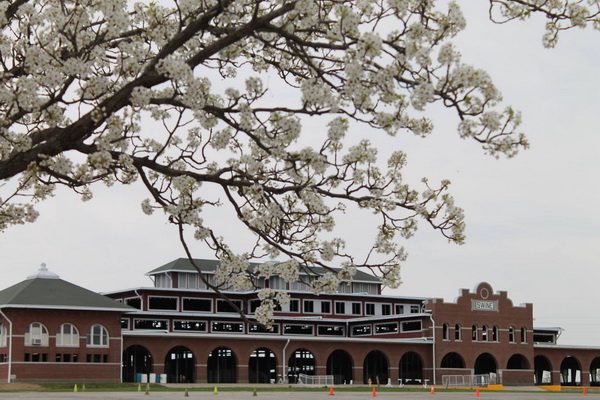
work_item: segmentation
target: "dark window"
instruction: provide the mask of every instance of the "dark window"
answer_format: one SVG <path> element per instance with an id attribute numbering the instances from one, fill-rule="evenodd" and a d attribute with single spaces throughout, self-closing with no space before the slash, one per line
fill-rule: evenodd
<path id="1" fill-rule="evenodd" d="M 413 305 L 410 307 L 411 313 L 419 313 L 420 311 L 420 307 L 417 305 Z"/>
<path id="2" fill-rule="evenodd" d="M 28 362 L 47 362 L 48 358 L 48 357 L 47 353 L 25 353 L 25 361 Z"/>
<path id="3" fill-rule="evenodd" d="M 205 332 L 207 329 L 207 323 L 204 321 L 193 321 L 177 320 L 173 322 L 173 329 L 177 331 L 194 331 Z"/>
<path id="4" fill-rule="evenodd" d="M 126 330 L 129 329 L 129 319 L 127 318 L 122 318 L 121 321 L 121 328 Z"/>
<path id="5" fill-rule="evenodd" d="M 214 332 L 243 332 L 243 323 L 220 322 L 212 322 L 211 326 L 211 330 Z"/>
<path id="6" fill-rule="evenodd" d="M 135 320 L 134 321 L 134 329 L 138 329 L 159 330 L 168 330 L 168 321 L 166 320 L 143 320 L 137 319 Z"/>
<path id="7" fill-rule="evenodd" d="M 318 326 L 318 335 L 323 336 L 344 336 L 344 327 L 340 326 Z"/>
<path id="8" fill-rule="evenodd" d="M 402 332 L 416 331 L 420 331 L 422 329 L 421 326 L 421 321 L 409 321 L 405 322 L 402 322 Z"/>
<path id="9" fill-rule="evenodd" d="M 237 313 L 238 311 L 228 302 L 224 300 L 218 300 L 217 303 L 217 312 L 228 313 Z M 238 300 L 231 300 L 231 303 L 235 304 L 241 311 L 242 309 L 242 301 Z"/>
<path id="10" fill-rule="evenodd" d="M 183 311 L 211 312 L 212 312 L 212 300 L 206 299 L 201 299 L 183 298 Z"/>
<path id="11" fill-rule="evenodd" d="M 395 305 L 395 311 L 397 315 L 402 314 L 404 314 L 404 305 Z"/>
<path id="12" fill-rule="evenodd" d="M 258 324 L 250 324 L 249 327 L 249 332 L 252 333 L 269 333 L 278 334 L 279 332 L 279 325 L 272 325 L 268 330 L 263 327 L 262 325 Z"/>
<path id="13" fill-rule="evenodd" d="M 300 301 L 296 299 L 292 299 L 294 300 L 290 300 L 290 303 L 289 308 L 290 312 L 300 312 Z"/>
<path id="14" fill-rule="evenodd" d="M 130 306 L 134 308 L 139 309 L 141 310 L 142 308 L 141 298 L 137 297 L 135 298 L 129 298 L 125 300 L 125 303 Z"/>
<path id="15" fill-rule="evenodd" d="M 345 303 L 341 302 L 336 302 L 335 305 L 335 313 L 338 314 L 345 314 Z"/>
<path id="16" fill-rule="evenodd" d="M 313 333 L 313 326 L 311 325 L 285 325 L 284 328 L 284 334 L 289 334 L 296 335 L 294 334 L 303 335 L 312 335 Z"/>
<path id="17" fill-rule="evenodd" d="M 257 300 L 251 300 L 249 304 L 250 309 L 250 313 L 254 313 L 256 310 L 261 304 L 261 300 L 255 299 Z"/>
<path id="18" fill-rule="evenodd" d="M 555 339 L 553 334 L 542 334 L 538 333 L 533 335 L 533 341 L 537 343 L 554 343 Z"/>
<path id="19" fill-rule="evenodd" d="M 391 305 L 389 304 L 383 304 L 382 307 L 382 315 L 391 315 Z"/>
<path id="20" fill-rule="evenodd" d="M 361 303 L 352 303 L 352 314 L 355 315 L 359 315 L 362 313 L 361 310 Z"/>
<path id="21" fill-rule="evenodd" d="M 331 312 L 331 302 L 327 301 L 322 301 L 321 304 L 321 313 L 326 314 L 330 314 Z"/>
<path id="22" fill-rule="evenodd" d="M 378 334 L 390 333 L 394 333 L 398 332 L 398 324 L 396 323 L 390 323 L 386 324 L 383 324 L 375 325 L 375 333 Z"/>
<path id="23" fill-rule="evenodd" d="M 304 300 L 304 312 L 307 313 L 313 313 L 314 311 L 314 302 L 311 300 Z"/>
<path id="24" fill-rule="evenodd" d="M 366 303 L 365 306 L 365 314 L 368 315 L 375 315 L 375 304 L 371 303 Z"/>
<path id="25" fill-rule="evenodd" d="M 158 310 L 177 310 L 177 298 L 173 297 L 149 297 L 149 309 Z"/>
<path id="26" fill-rule="evenodd" d="M 371 333 L 371 325 L 360 325 L 358 326 L 353 326 L 352 329 L 352 335 L 355 336 L 366 335 L 370 335 Z"/>

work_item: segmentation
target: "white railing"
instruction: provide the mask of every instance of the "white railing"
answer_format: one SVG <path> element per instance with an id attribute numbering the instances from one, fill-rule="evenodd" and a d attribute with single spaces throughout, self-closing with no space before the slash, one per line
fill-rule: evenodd
<path id="1" fill-rule="evenodd" d="M 334 385 L 334 375 L 311 375 L 299 374 L 298 377 L 297 383 L 302 385 L 311 386 L 328 387 Z"/>
<path id="2" fill-rule="evenodd" d="M 443 386 L 448 387 L 482 387 L 490 385 L 499 383 L 497 374 L 491 373 L 492 374 L 470 375 L 442 375 L 442 382 Z"/>

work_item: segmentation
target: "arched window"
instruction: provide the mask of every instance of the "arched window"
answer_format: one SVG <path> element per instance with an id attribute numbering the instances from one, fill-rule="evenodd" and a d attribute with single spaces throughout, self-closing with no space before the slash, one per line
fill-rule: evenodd
<path id="1" fill-rule="evenodd" d="M 511 326 L 510 328 L 509 326 L 509 341 L 510 343 L 514 343 L 515 341 L 515 328 Z"/>
<path id="2" fill-rule="evenodd" d="M 481 335 L 482 341 L 488 341 L 488 329 L 487 325 L 483 325 L 481 329 Z"/>
<path id="3" fill-rule="evenodd" d="M 72 324 L 68 323 L 63 323 L 60 327 L 57 333 L 56 338 L 56 346 L 75 347 L 79 347 L 79 333 L 76 327 Z"/>
<path id="4" fill-rule="evenodd" d="M 472 341 L 477 341 L 478 339 L 478 327 L 475 325 L 473 325 L 472 328 Z"/>
<path id="5" fill-rule="evenodd" d="M 0 324 L 0 347 L 6 347 L 7 345 L 7 329 L 5 325 L 4 324 Z"/>
<path id="6" fill-rule="evenodd" d="M 48 330 L 43 324 L 35 322 L 31 324 L 26 328 L 25 335 L 25 344 L 32 346 L 48 346 Z"/>
<path id="7" fill-rule="evenodd" d="M 497 326 L 493 326 L 492 331 L 492 341 L 494 342 L 498 342 L 498 328 Z"/>
<path id="8" fill-rule="evenodd" d="M 527 343 L 527 328 L 525 327 L 521 327 L 520 334 L 520 342 L 523 343 Z"/>
<path id="9" fill-rule="evenodd" d="M 462 328 L 460 324 L 456 324 L 455 327 L 455 340 L 458 341 L 462 340 Z"/>
<path id="10" fill-rule="evenodd" d="M 449 340 L 449 325 L 446 323 L 444 323 L 442 329 L 443 336 L 443 340 Z"/>
<path id="11" fill-rule="evenodd" d="M 108 332 L 104 326 L 100 325 L 93 325 L 88 332 L 87 337 L 87 346 L 95 346 L 104 347 L 108 346 Z"/>

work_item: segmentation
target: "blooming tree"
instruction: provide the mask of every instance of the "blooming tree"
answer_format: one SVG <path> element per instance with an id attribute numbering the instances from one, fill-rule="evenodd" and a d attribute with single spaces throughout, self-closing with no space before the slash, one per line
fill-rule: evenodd
<path id="1" fill-rule="evenodd" d="M 289 282 L 300 279 L 300 269 L 318 267 L 328 270 L 310 284 L 316 292 L 336 290 L 340 280 L 350 280 L 357 268 L 372 268 L 392 288 L 400 284 L 399 265 L 406 257 L 400 240 L 412 237 L 420 220 L 456 244 L 464 241 L 464 217 L 448 192 L 449 182 L 432 183 L 424 179 L 421 187 L 411 187 L 401 177 L 407 156 L 399 149 L 379 160 L 377 148 L 368 140 L 350 141 L 353 127 L 367 127 L 388 135 L 409 134 L 428 136 L 434 125 L 425 112 L 433 102 L 456 112 L 459 136 L 477 141 L 490 156 L 513 156 L 528 143 L 518 129 L 521 114 L 501 103 L 501 95 L 486 72 L 463 63 L 451 41 L 466 25 L 457 3 L 426 0 L 166 0 L 136 3 L 125 0 L 7 0 L 0 2 L 0 180 L 0 230 L 37 219 L 33 204 L 50 196 L 57 185 L 66 185 L 87 200 L 92 197 L 91 185 L 99 181 L 108 185 L 142 183 L 149 193 L 141 205 L 144 213 L 162 212 L 178 228 L 188 255 L 192 258 L 184 239 L 190 235 L 213 250 L 222 263 L 216 274 L 218 288 L 250 289 L 254 278 L 278 275 Z M 489 0 L 490 18 L 500 23 L 541 13 L 547 17 L 544 45 L 553 47 L 561 30 L 592 24 L 599 29 L 599 0 Z M 350 206 L 369 211 L 378 227 L 368 254 L 358 255 L 346 249 L 344 238 L 336 229 L 336 222 Z M 235 238 L 220 237 L 204 216 L 225 203 L 257 240 L 242 254 L 234 253 L 228 243 Z M 258 313 L 260 321 L 268 321 L 274 302 L 284 303 L 287 296 L 263 290 L 258 295 L 264 302 Z M 283 259 L 283 263 L 266 263 L 249 272 L 248 260 Z M 282 92 L 298 94 L 288 99 Z M 307 130 L 307 123 L 321 127 Z"/>

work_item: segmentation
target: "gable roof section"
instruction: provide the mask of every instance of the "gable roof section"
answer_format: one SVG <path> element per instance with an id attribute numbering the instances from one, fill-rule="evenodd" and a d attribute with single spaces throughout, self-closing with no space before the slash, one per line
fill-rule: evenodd
<path id="1" fill-rule="evenodd" d="M 31 308 L 54 309 L 83 309 L 87 310 L 125 312 L 132 310 L 132 308 L 107 297 L 60 279 L 34 278 L 20 282 L 0 292 L 0 308 Z"/>
<path id="2" fill-rule="evenodd" d="M 150 271 L 145 275 L 150 276 L 166 272 L 197 272 L 188 258 L 179 258 L 153 270 Z M 194 259 L 195 264 L 199 266 L 203 272 L 211 273 L 215 271 L 219 264 L 219 260 L 198 259 Z M 358 270 L 353 278 L 353 282 L 358 282 L 381 283 L 380 279 L 363 271 Z M 318 274 L 323 274 L 329 271 L 321 267 L 313 267 L 314 272 Z M 250 271 L 257 267 L 261 263 L 250 263 Z M 338 268 L 331 268 L 335 271 Z"/>

